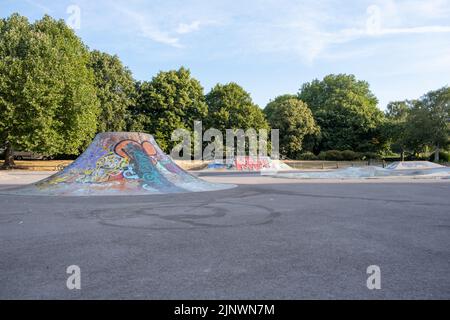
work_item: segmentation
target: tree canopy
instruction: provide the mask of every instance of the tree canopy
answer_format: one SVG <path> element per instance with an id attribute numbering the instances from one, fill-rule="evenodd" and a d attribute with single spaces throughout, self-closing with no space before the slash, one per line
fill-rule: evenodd
<path id="1" fill-rule="evenodd" d="M 25 17 L 14 14 L 8 18 L 0 20 L 0 135 L 2 140 L 19 149 L 54 154 L 62 153 L 74 154 L 92 138 L 96 131 L 97 117 L 99 111 L 93 74 L 88 66 L 89 58 L 88 50 L 74 33 L 62 20 L 57 21 L 46 15 L 31 25 Z"/>
<path id="2" fill-rule="evenodd" d="M 134 104 L 136 96 L 135 82 L 129 69 L 125 67 L 116 55 L 114 56 L 95 50 L 90 53 L 90 66 L 94 71 L 97 96 L 100 102 L 100 114 L 98 120 L 97 132 L 116 131 L 121 131 L 125 130 L 127 124 L 128 110 Z"/>
<path id="3" fill-rule="evenodd" d="M 327 150 L 334 149 L 338 150 L 373 151 L 379 150 L 382 146 L 381 137 L 378 127 L 383 117 L 383 113 L 377 108 L 377 98 L 370 90 L 367 82 L 357 80 L 354 75 L 339 74 L 337 75 L 328 75 L 322 80 L 316 80 L 304 84 L 301 88 L 298 94 L 298 98 L 306 103 L 311 110 L 317 123 L 321 129 L 322 138 L 320 146 L 320 150 Z"/>
<path id="4" fill-rule="evenodd" d="M 413 103 L 408 119 L 408 126 L 407 133 L 409 142 L 416 152 L 422 151 L 427 146 L 433 146 L 436 150 L 436 156 L 435 160 L 439 160 L 439 152 L 440 148 L 447 146 L 449 142 L 450 122 L 450 87 L 444 87 L 437 90 L 429 92 Z"/>
<path id="5" fill-rule="evenodd" d="M 199 81 L 192 77 L 188 69 L 182 67 L 178 70 L 173 70 L 165 72 L 160 72 L 149 82 L 143 82 L 138 85 L 138 92 L 136 106 L 131 109 L 133 120 L 129 127 L 131 130 L 148 132 L 153 134 L 161 148 L 167 152 L 172 148 L 174 144 L 171 140 L 172 132 L 176 129 L 183 128 L 192 131 L 195 120 L 203 120 L 206 116 L 208 111 L 202 87 Z"/>
<path id="6" fill-rule="evenodd" d="M 435 149 L 435 160 L 439 161 L 439 150 L 449 145 L 450 121 L 450 88 L 445 87 L 429 92 L 417 100 L 392 102 L 388 104 L 386 114 L 386 121 L 384 127 L 386 134 L 391 140 L 391 147 L 393 151 L 402 153 L 402 159 L 405 152 L 409 152 L 413 154 L 417 154 L 431 147 Z"/>
<path id="7" fill-rule="evenodd" d="M 233 82 L 226 84 L 218 84 L 212 88 L 210 92 L 206 96 L 206 102 L 208 106 L 208 117 L 206 123 L 209 128 L 215 128 L 223 132 L 227 129 L 241 129 L 245 130 L 252 128 L 256 130 L 261 129 L 268 129 L 269 126 L 262 111 L 252 100 L 250 94 L 237 84 Z"/>
<path id="8" fill-rule="evenodd" d="M 311 111 L 305 103 L 301 101 L 294 95 L 283 95 L 276 98 L 267 105 L 264 110 L 270 125 L 273 128 L 279 128 L 280 132 L 280 153 L 290 158 L 294 159 L 298 157 L 301 151 L 305 151 L 305 140 L 307 139 L 314 140 L 320 133 L 320 129 L 316 124 Z"/>
<path id="9" fill-rule="evenodd" d="M 405 152 L 408 151 L 411 146 L 408 134 L 408 120 L 412 106 L 412 101 L 393 101 L 395 102 L 390 102 L 387 106 L 385 114 L 386 115 L 385 119 L 381 125 L 381 129 L 382 133 L 389 142 L 392 151 L 400 153 L 401 157 L 401 160 L 404 160 Z"/>

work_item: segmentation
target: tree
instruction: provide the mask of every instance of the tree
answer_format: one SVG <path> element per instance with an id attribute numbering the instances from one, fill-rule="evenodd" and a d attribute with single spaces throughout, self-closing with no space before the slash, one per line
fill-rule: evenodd
<path id="1" fill-rule="evenodd" d="M 57 21 L 47 16 L 31 25 L 25 17 L 15 14 L 8 18 L 0 20 L 0 139 L 6 142 L 7 148 L 4 166 L 10 168 L 13 164 L 13 148 L 20 148 L 26 150 L 50 154 L 64 153 L 75 154 L 92 138 L 96 131 L 96 121 L 98 113 L 98 104 L 92 71 L 88 67 L 89 57 L 88 50 L 70 28 L 66 26 L 63 20 Z"/>
<path id="2" fill-rule="evenodd" d="M 192 131 L 193 125 L 195 120 L 201 120 L 205 118 L 207 114 L 207 107 L 204 96 L 203 89 L 198 80 L 192 77 L 188 69 L 182 67 L 178 70 L 174 70 L 166 72 L 160 72 L 149 82 L 143 82 L 138 84 L 138 94 L 136 106 L 131 109 L 133 120 L 128 127 L 132 130 L 144 131 L 153 134 L 161 148 L 167 152 L 175 145 L 171 140 L 172 132 L 176 129 L 186 129 Z"/>
<path id="3" fill-rule="evenodd" d="M 259 137 L 259 143 L 264 140 L 269 148 L 268 137 L 260 135 L 260 129 L 268 130 L 269 126 L 263 112 L 258 105 L 254 104 L 249 93 L 236 83 L 232 82 L 227 84 L 216 84 L 206 96 L 206 102 L 208 106 L 208 117 L 206 121 L 205 120 L 207 129 L 218 129 L 226 140 L 226 144 L 225 151 L 227 156 L 244 152 L 250 155 L 262 154 L 266 154 L 266 150 L 261 149 L 261 144 L 256 145 Z M 235 145 L 234 139 L 230 141 L 227 135 L 227 129 L 233 130 L 236 137 L 244 133 L 244 139 L 242 144 L 238 142 L 236 149 L 229 144 Z"/>
<path id="4" fill-rule="evenodd" d="M 217 129 L 223 132 L 227 129 L 241 129 L 246 130 L 252 128 L 256 130 L 261 129 L 268 129 L 269 126 L 262 111 L 252 100 L 250 94 L 237 84 L 232 82 L 227 84 L 216 84 L 206 96 L 206 102 L 208 106 L 208 117 L 206 122 L 208 127 Z"/>
<path id="5" fill-rule="evenodd" d="M 433 146 L 435 149 L 435 161 L 439 161 L 439 154 L 440 148 L 448 144 L 449 139 L 450 107 L 450 87 L 443 87 L 443 88 L 429 92 L 416 101 L 411 109 L 410 115 L 408 119 L 408 134 L 410 142 L 417 150 L 421 150 L 428 146 Z"/>
<path id="6" fill-rule="evenodd" d="M 401 121 L 406 121 L 411 109 L 414 102 L 409 100 L 405 100 L 403 101 L 396 101 L 388 103 L 385 114 L 387 118 L 388 118 Z"/>
<path id="7" fill-rule="evenodd" d="M 304 141 L 308 138 L 315 138 L 320 134 L 320 129 L 316 124 L 311 111 L 305 103 L 297 99 L 297 97 L 292 95 L 284 95 L 276 98 L 273 101 L 269 102 L 264 111 L 271 127 L 280 130 L 280 152 L 290 158 L 296 158 L 304 148 Z"/>
<path id="8" fill-rule="evenodd" d="M 409 128 L 408 119 L 413 103 L 412 101 L 404 101 L 399 101 L 391 102 L 387 105 L 387 109 L 385 115 L 385 120 L 382 124 L 382 130 L 387 140 L 391 143 L 391 147 L 393 151 L 400 153 L 402 162 L 405 158 L 405 153 L 411 145 L 410 138 L 408 134 L 408 126 Z"/>
<path id="9" fill-rule="evenodd" d="M 378 100 L 370 90 L 367 82 L 357 80 L 354 75 L 339 74 L 337 75 L 328 75 L 322 80 L 315 80 L 302 86 L 298 94 L 298 98 L 306 103 L 313 113 L 315 119 L 321 130 L 322 139 L 319 149 L 326 150 L 334 149 L 339 150 L 344 150 L 348 149 L 356 151 L 378 151 L 385 145 L 380 141 L 381 135 L 379 125 L 383 118 L 383 114 L 377 107 Z"/>
<path id="10" fill-rule="evenodd" d="M 435 156 L 434 161 L 439 162 L 439 154 L 441 147 L 449 145 L 450 129 L 450 87 L 444 87 L 437 90 L 428 92 L 420 101 L 423 107 L 427 109 L 431 118 L 432 128 L 430 131 L 430 144 L 435 147 Z"/>
<path id="11" fill-rule="evenodd" d="M 129 107 L 133 105 L 136 97 L 135 82 L 129 69 L 123 66 L 119 58 L 115 54 L 114 56 L 95 50 L 90 53 L 90 66 L 94 72 L 97 91 L 97 96 L 100 102 L 100 114 L 98 120 L 97 132 L 116 131 L 123 131 L 126 127 Z"/>

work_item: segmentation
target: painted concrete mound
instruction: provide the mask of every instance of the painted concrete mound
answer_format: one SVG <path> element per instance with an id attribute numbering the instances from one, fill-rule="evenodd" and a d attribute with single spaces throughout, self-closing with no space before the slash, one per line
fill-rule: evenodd
<path id="1" fill-rule="evenodd" d="M 200 179 L 188 173 L 181 168 L 167 155 L 160 149 L 152 136 L 148 134 L 132 132 L 112 132 L 98 134 L 88 148 L 70 165 L 62 171 L 34 184 L 12 190 L 7 193 L 31 195 L 60 195 L 77 196 L 100 195 L 140 195 L 210 191 L 228 189 L 235 185 L 210 183 Z"/>
<path id="2" fill-rule="evenodd" d="M 242 171 L 273 171 L 292 170 L 291 167 L 280 160 L 274 160 L 267 156 L 261 156 L 257 157 L 249 156 L 237 156 L 232 159 L 226 163 L 220 162 L 213 162 L 208 165 L 208 169 L 212 169 Z"/>

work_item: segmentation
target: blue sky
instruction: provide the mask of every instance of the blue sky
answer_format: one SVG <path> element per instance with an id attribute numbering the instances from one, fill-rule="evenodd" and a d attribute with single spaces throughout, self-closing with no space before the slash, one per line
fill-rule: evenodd
<path id="1" fill-rule="evenodd" d="M 296 93 L 303 83 L 330 73 L 353 73 L 360 79 L 368 81 L 372 90 L 380 101 L 379 106 L 382 110 L 389 101 L 416 98 L 428 91 L 450 84 L 450 0 L 386 0 L 356 1 L 342 0 L 306 1 L 282 0 L 236 1 L 226 0 L 162 1 L 158 0 L 92 1 L 0 0 L 0 16 L 5 17 L 16 11 L 32 20 L 41 18 L 45 13 L 66 20 L 89 47 L 118 55 L 137 80 L 150 80 L 158 71 L 173 69 L 183 65 L 190 69 L 194 77 L 200 80 L 206 92 L 217 83 L 237 82 L 247 90 L 261 107 L 279 94 Z"/>

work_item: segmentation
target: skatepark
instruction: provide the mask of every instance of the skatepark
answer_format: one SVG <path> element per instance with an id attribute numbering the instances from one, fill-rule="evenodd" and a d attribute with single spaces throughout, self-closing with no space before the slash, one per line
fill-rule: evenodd
<path id="1" fill-rule="evenodd" d="M 416 299 L 422 298 L 448 299 L 450 283 L 448 275 L 450 182 L 446 175 L 363 178 L 344 174 L 335 175 L 339 170 L 322 172 L 320 177 L 307 172 L 282 171 L 269 174 L 257 172 L 226 170 L 184 171 L 160 150 L 150 135 L 124 134 L 112 137 L 99 135 L 85 152 L 71 165 L 60 172 L 27 172 L 14 170 L 0 173 L 0 238 L 3 244 L 0 249 L 0 297 L 4 299 L 18 298 L 97 299 L 104 298 L 171 299 L 295 299 L 309 298 Z M 66 268 L 70 265 L 80 266 L 82 290 L 66 290 Z M 368 290 L 366 268 L 370 265 L 378 265 L 382 271 L 382 290 Z"/>
<path id="2" fill-rule="evenodd" d="M 26 0 L 2 2 L 0 20 L 0 303 L 11 304 L 14 314 L 23 310 L 15 300 L 104 300 L 110 312 L 113 300 L 146 300 L 138 303 L 154 319 L 261 318 L 283 319 L 304 313 L 306 304 L 320 312 L 334 309 L 316 307 L 310 300 L 450 300 L 450 67 L 448 35 L 450 31 L 450 0 L 428 1 L 240 1 L 72 1 Z M 128 315 L 138 308 L 121 306 L 117 309 Z"/>

